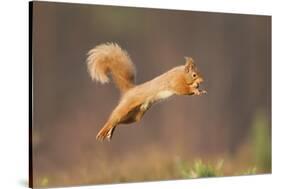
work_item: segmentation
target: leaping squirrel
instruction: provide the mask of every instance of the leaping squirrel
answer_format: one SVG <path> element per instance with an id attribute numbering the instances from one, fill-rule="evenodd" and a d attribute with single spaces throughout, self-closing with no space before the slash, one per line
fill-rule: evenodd
<path id="1" fill-rule="evenodd" d="M 111 139 L 114 131 L 118 124 L 126 124 L 139 121 L 145 113 L 154 103 L 175 95 L 199 95 L 207 93 L 205 90 L 199 90 L 199 84 L 203 82 L 203 76 L 198 72 L 193 59 L 189 57 L 185 57 L 185 65 L 182 65 L 175 67 L 159 76 L 142 84 L 136 85 L 135 82 L 135 67 L 127 52 L 114 43 L 105 43 L 95 47 L 88 52 L 87 65 L 89 73 L 92 79 L 100 82 L 103 84 L 109 82 L 109 73 L 121 93 L 121 98 L 118 105 L 114 109 L 109 118 L 103 127 L 99 132 L 96 137 L 97 140 Z"/>

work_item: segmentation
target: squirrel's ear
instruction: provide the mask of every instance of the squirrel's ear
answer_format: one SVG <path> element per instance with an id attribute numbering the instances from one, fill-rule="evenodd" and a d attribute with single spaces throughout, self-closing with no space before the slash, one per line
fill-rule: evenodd
<path id="1" fill-rule="evenodd" d="M 185 65 L 185 71 L 187 72 L 191 71 L 194 67 L 194 62 L 193 58 L 189 57 L 184 57 L 186 62 Z"/>

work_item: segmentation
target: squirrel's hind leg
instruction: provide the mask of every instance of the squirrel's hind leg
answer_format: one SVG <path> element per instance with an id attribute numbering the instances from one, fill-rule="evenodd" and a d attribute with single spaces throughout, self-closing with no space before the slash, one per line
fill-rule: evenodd
<path id="1" fill-rule="evenodd" d="M 125 115 L 127 116 L 124 116 L 120 122 L 120 123 L 124 123 L 126 124 L 140 121 L 143 116 L 145 113 L 149 108 L 150 107 L 145 107 L 144 109 L 142 105 L 140 105 L 134 108 Z"/>
<path id="2" fill-rule="evenodd" d="M 149 106 L 144 106 L 141 104 L 142 105 L 132 106 L 134 105 L 128 106 L 117 106 L 117 107 L 113 112 L 106 124 L 104 126 L 99 132 L 96 137 L 96 139 L 101 141 L 107 138 L 109 140 L 112 138 L 113 134 L 114 131 L 117 125 L 121 123 L 126 124 L 132 123 L 138 121 L 143 117 L 144 113 L 148 110 Z"/>

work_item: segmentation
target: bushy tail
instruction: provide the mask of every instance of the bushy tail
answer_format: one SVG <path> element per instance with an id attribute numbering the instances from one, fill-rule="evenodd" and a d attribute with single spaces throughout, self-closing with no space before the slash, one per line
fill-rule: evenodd
<path id="1" fill-rule="evenodd" d="M 117 44 L 113 43 L 106 43 L 97 46 L 88 52 L 87 64 L 89 73 L 92 79 L 98 81 L 102 83 L 109 83 L 109 78 L 108 76 L 110 73 L 115 83 L 122 93 L 133 87 L 135 85 L 134 80 L 135 82 L 135 68 L 127 52 L 121 49 Z"/>

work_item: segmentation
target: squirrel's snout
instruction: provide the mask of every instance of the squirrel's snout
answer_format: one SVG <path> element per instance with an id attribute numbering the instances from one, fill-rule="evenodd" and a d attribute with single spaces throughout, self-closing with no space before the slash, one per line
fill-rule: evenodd
<path id="1" fill-rule="evenodd" d="M 204 79 L 200 77 L 201 78 L 196 79 L 196 81 L 195 82 L 199 84 L 203 82 L 204 80 Z"/>

